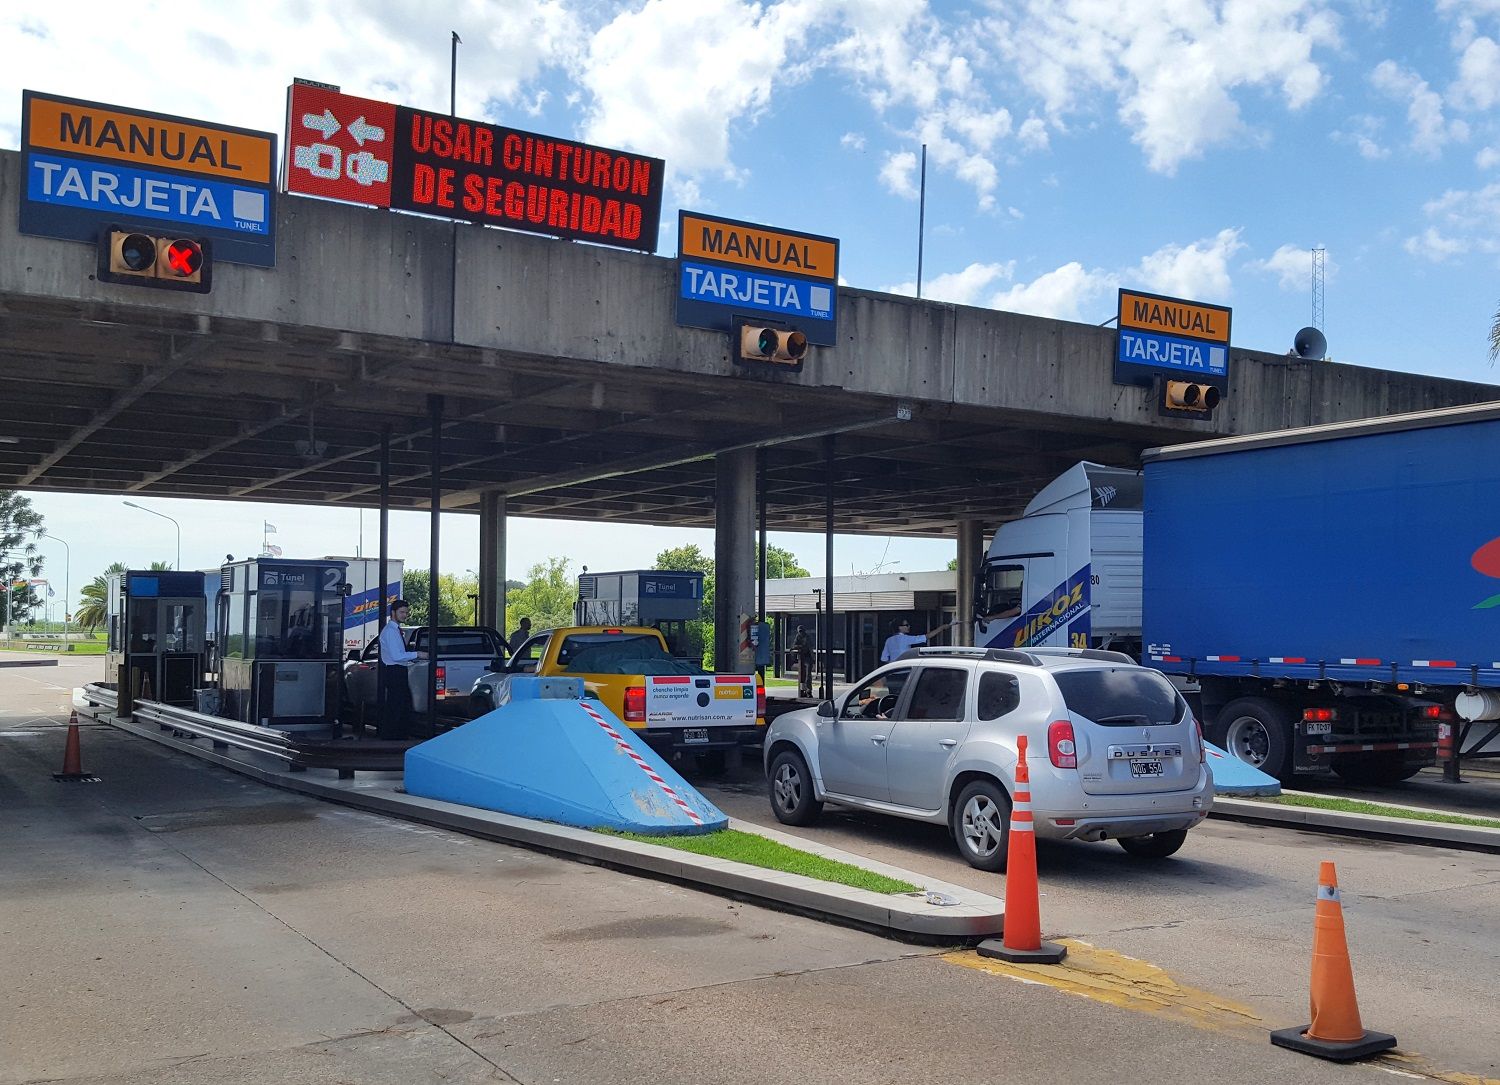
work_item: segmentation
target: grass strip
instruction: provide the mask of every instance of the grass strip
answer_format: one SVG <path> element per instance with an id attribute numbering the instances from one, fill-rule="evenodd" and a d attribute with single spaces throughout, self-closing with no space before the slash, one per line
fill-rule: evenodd
<path id="1" fill-rule="evenodd" d="M 803 851 L 759 835 L 731 829 L 696 835 L 651 835 L 600 829 L 607 835 L 739 862 L 763 868 L 807 876 L 820 880 L 886 894 L 919 892 L 921 887 L 848 864 Z"/>
<path id="2" fill-rule="evenodd" d="M 1369 814 L 1423 822 L 1451 824 L 1492 828 L 1500 828 L 1500 820 L 1471 817 L 1438 811 L 1430 811 L 1388 806 L 1372 802 L 1333 797 L 1294 795 L 1282 795 L 1251 800 L 1280 805 L 1330 810 L 1358 814 Z"/>

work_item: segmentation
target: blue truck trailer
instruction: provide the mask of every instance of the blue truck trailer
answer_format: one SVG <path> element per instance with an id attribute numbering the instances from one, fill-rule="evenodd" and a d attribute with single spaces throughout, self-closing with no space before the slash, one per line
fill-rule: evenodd
<path id="1" fill-rule="evenodd" d="M 999 527 L 976 588 L 976 644 L 1013 648 L 1052 644 L 1127 650 L 1172 676 L 1197 703 L 1208 739 L 1275 776 L 1336 773 L 1354 782 L 1383 783 L 1406 778 L 1441 756 L 1450 779 L 1458 776 L 1458 756 L 1496 756 L 1500 714 L 1500 402 L 1152 449 L 1143 455 L 1144 472 L 1080 463 L 1038 494 L 1022 518 Z"/>

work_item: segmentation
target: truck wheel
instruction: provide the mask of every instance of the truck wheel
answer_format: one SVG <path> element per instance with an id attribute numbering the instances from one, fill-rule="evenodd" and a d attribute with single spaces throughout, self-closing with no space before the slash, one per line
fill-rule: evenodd
<path id="1" fill-rule="evenodd" d="M 1333 759 L 1332 768 L 1341 779 L 1350 784 L 1377 786 L 1394 784 L 1415 776 L 1423 766 L 1419 765 L 1409 765 L 1399 751 L 1382 751 L 1378 752 L 1339 755 Z"/>
<path id="2" fill-rule="evenodd" d="M 999 872 L 1005 869 L 1008 857 L 1008 838 L 1011 803 L 1001 787 L 990 780 L 978 779 L 967 784 L 960 793 L 950 813 L 950 828 L 961 855 L 972 867 L 989 872 Z"/>
<path id="3" fill-rule="evenodd" d="M 1138 858 L 1159 859 L 1171 856 L 1181 848 L 1187 836 L 1187 830 L 1179 830 L 1159 832 L 1141 836 L 1118 838 L 1117 842 L 1127 853 Z"/>
<path id="4" fill-rule="evenodd" d="M 1223 733 L 1225 750 L 1231 755 L 1282 781 L 1291 775 L 1291 742 L 1292 722 L 1289 710 L 1269 699 L 1251 697 L 1238 699 L 1225 706 L 1218 715 L 1215 731 Z"/>
<path id="5" fill-rule="evenodd" d="M 813 824 L 821 814 L 823 804 L 816 799 L 810 772 L 804 758 L 796 750 L 788 749 L 777 754 L 770 768 L 770 798 L 775 816 L 785 824 L 800 826 Z"/>

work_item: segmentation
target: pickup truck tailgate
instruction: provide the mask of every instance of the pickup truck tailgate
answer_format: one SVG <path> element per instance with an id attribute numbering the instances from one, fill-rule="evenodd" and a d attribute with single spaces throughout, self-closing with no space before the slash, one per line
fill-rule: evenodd
<path id="1" fill-rule="evenodd" d="M 646 726 L 651 727 L 671 726 L 718 727 L 754 727 L 756 723 L 756 679 L 754 675 L 696 675 L 646 677 Z"/>

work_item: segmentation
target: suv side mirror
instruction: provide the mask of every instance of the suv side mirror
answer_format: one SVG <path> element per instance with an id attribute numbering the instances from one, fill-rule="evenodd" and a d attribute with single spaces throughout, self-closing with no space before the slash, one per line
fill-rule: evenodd
<path id="1" fill-rule="evenodd" d="M 835 706 L 832 700 L 824 700 L 817 706 L 817 716 L 824 718 L 834 718 L 836 714 Z"/>
<path id="2" fill-rule="evenodd" d="M 356 649 L 352 649 L 347 652 L 346 661 L 351 662 L 358 662 L 360 659 L 360 652 Z"/>
<path id="3" fill-rule="evenodd" d="M 506 662 L 504 658 L 497 655 L 489 661 L 488 669 L 495 672 L 502 672 L 506 670 Z"/>

